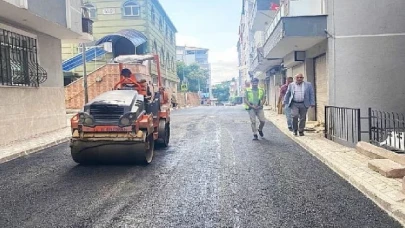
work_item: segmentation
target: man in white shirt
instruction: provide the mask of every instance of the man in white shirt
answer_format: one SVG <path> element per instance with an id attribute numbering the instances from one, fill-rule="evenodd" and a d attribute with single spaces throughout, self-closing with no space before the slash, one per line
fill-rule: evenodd
<path id="1" fill-rule="evenodd" d="M 295 136 L 297 136 L 299 131 L 299 136 L 304 136 L 304 130 L 306 123 L 306 118 L 307 112 L 309 107 L 315 107 L 315 101 L 314 90 L 312 84 L 308 82 L 304 82 L 304 78 L 302 74 L 299 74 L 295 76 L 296 81 L 292 83 L 288 86 L 287 92 L 284 98 L 284 105 L 291 108 L 291 115 L 293 119 L 293 131 Z"/>

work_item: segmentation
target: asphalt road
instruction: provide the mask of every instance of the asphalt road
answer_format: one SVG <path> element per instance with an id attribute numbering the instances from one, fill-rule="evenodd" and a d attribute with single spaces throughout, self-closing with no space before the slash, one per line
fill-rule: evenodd
<path id="1" fill-rule="evenodd" d="M 67 143 L 62 144 L 32 155 L 0 165 L 0 227 L 217 227 L 400 227 L 400 225 L 344 180 L 269 123 L 264 128 L 265 139 L 253 142 L 247 113 L 240 107 L 200 107 L 172 112 L 172 132 L 171 145 L 168 149 L 156 151 L 154 162 L 148 166 L 81 166 L 72 161 Z"/>

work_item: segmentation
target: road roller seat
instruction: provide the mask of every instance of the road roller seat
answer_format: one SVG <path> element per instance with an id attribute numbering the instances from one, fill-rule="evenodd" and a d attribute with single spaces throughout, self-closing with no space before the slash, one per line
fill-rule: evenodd
<path id="1" fill-rule="evenodd" d="M 147 85 L 147 81 L 144 79 L 138 78 L 127 68 L 125 68 L 121 70 L 121 79 L 120 83 L 121 85 L 121 89 L 136 90 L 137 90 L 139 94 L 144 95 L 146 98 L 148 95 L 148 91 L 149 89 Z M 139 83 L 137 84 L 133 83 L 135 82 Z"/>

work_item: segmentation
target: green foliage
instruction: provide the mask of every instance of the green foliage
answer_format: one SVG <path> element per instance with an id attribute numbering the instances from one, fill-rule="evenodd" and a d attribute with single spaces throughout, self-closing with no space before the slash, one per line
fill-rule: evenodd
<path id="1" fill-rule="evenodd" d="M 226 81 L 216 85 L 215 86 L 212 91 L 214 97 L 218 99 L 219 103 L 220 102 L 228 101 L 230 96 L 230 87 L 231 81 Z"/>
<path id="2" fill-rule="evenodd" d="M 207 82 L 209 77 L 209 73 L 208 70 L 200 68 L 200 66 L 199 65 L 194 63 L 190 65 L 187 65 L 183 62 L 177 62 L 177 74 L 180 80 L 180 84 L 182 84 L 184 80 L 185 81 L 187 82 L 188 86 L 188 90 L 191 92 L 198 92 L 200 87 L 201 91 L 203 91 L 207 86 Z"/>

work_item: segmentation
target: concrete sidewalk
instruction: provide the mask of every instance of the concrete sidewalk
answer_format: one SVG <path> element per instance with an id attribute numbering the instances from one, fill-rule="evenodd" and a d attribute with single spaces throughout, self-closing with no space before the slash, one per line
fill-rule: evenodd
<path id="1" fill-rule="evenodd" d="M 359 190 L 383 209 L 389 214 L 396 219 L 405 227 L 405 194 L 401 192 L 402 188 L 402 179 L 387 178 L 368 168 L 368 161 L 372 159 L 358 153 L 355 148 L 349 148 L 323 138 L 319 133 L 309 133 L 308 131 L 304 137 L 296 137 L 289 131 L 287 127 L 285 115 L 281 115 L 269 110 L 265 110 L 265 116 L 270 121 L 284 133 L 324 163 Z"/>
<path id="2" fill-rule="evenodd" d="M 16 141 L 10 144 L 6 145 L 0 147 L 0 164 L 29 154 L 34 153 L 39 151 L 61 143 L 66 142 L 70 139 L 71 134 L 70 127 L 67 127 L 62 129 L 43 134 L 26 140 Z"/>

